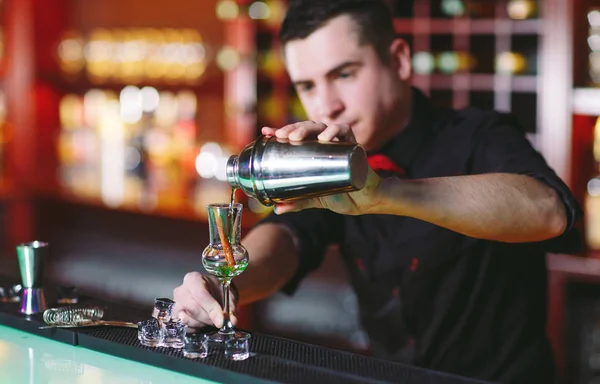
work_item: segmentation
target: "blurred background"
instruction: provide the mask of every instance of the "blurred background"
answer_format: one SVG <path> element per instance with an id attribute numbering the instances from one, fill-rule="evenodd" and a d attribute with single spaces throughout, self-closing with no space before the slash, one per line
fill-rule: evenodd
<path id="1" fill-rule="evenodd" d="M 225 160 L 255 138 L 263 125 L 278 127 L 305 117 L 285 71 L 276 34 L 286 8 L 287 0 L 171 0 L 167 3 L 134 0 L 0 0 L 0 276 L 18 276 L 14 247 L 18 243 L 36 239 L 50 242 L 52 255 L 47 278 L 55 284 L 75 285 L 80 292 L 141 307 L 150 307 L 155 297 L 170 296 L 187 271 L 199 270 L 201 253 L 208 242 L 205 204 L 228 201 L 231 189 L 224 179 Z M 550 300 L 548 329 L 560 371 L 573 383 L 600 383 L 600 252 L 600 53 L 600 0 L 390 0 L 398 34 L 409 42 L 413 53 L 414 84 L 431 96 L 435 103 L 459 108 L 468 105 L 513 112 L 525 128 L 528 136 L 585 207 L 586 217 L 580 228 L 587 247 L 580 255 L 548 255 Z M 333 247 L 322 267 L 304 282 L 293 299 L 281 295 L 241 310 L 242 327 L 368 354 L 368 340 L 358 324 L 356 301 Z M 244 204 L 244 232 L 271 211 L 239 193 L 236 198 Z"/>

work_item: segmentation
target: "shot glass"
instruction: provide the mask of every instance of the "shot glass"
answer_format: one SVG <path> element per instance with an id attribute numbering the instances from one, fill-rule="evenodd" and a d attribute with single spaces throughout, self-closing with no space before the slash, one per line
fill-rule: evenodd
<path id="1" fill-rule="evenodd" d="M 236 361 L 242 361 L 248 359 L 250 356 L 249 347 L 249 343 L 250 335 L 246 335 L 239 338 L 232 338 L 225 341 L 225 358 Z"/>
<path id="2" fill-rule="evenodd" d="M 163 335 L 162 346 L 166 347 L 177 348 L 182 348 L 184 345 L 184 337 L 186 333 L 186 325 L 184 325 L 181 319 L 174 318 L 169 321 L 164 323 L 162 329 Z"/>
<path id="3" fill-rule="evenodd" d="M 145 324 L 148 320 L 144 320 L 146 321 L 141 321 L 137 322 L 138 330 L 137 336 L 139 341 L 143 340 L 142 339 L 142 330 Z"/>
<path id="4" fill-rule="evenodd" d="M 184 336 L 184 340 L 183 353 L 184 357 L 191 359 L 203 358 L 207 357 L 208 353 L 208 338 L 203 334 L 189 334 Z"/>
<path id="5" fill-rule="evenodd" d="M 0 287 L 0 302 L 7 303 L 16 303 L 21 301 L 21 297 L 20 294 L 22 290 L 22 287 L 19 283 L 10 287 L 4 288 L 6 287 Z"/>
<path id="6" fill-rule="evenodd" d="M 172 309 L 175 303 L 173 300 L 166 298 L 156 298 L 154 302 L 154 307 L 152 317 L 156 318 L 161 324 L 167 322 L 171 319 Z"/>
<path id="7" fill-rule="evenodd" d="M 145 346 L 152 347 L 156 347 L 162 344 L 163 333 L 161 329 L 160 323 L 155 318 L 149 320 L 138 322 L 138 338 L 141 344 Z"/>

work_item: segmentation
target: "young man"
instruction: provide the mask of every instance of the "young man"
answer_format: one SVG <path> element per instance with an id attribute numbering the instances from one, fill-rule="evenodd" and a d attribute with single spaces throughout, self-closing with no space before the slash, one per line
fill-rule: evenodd
<path id="1" fill-rule="evenodd" d="M 280 33 L 287 68 L 310 120 L 278 129 L 265 127 L 263 133 L 293 140 L 355 140 L 367 150 L 373 160 L 366 187 L 360 191 L 278 205 L 274 214 L 251 230 L 243 240 L 251 259 L 250 267 L 236 279 L 240 302 L 247 303 L 262 299 L 278 291 L 293 292 L 298 283 L 321 263 L 325 249 L 330 243 L 338 243 L 359 300 L 361 320 L 376 354 L 391 359 L 402 357 L 411 345 L 413 365 L 501 382 L 551 383 L 554 375 L 551 353 L 545 334 L 546 296 L 545 255 L 553 238 L 559 240 L 580 216 L 580 208 L 568 189 L 531 146 L 512 117 L 492 111 L 437 109 L 422 93 L 410 86 L 411 62 L 408 45 L 394 35 L 391 15 L 382 0 L 292 0 Z M 175 289 L 176 312 L 191 327 L 223 323 L 217 282 L 194 271 L 185 276 L 183 284 Z"/>

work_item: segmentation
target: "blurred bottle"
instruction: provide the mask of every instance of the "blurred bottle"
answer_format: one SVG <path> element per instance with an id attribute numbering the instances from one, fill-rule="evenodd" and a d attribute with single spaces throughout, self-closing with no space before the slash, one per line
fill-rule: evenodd
<path id="1" fill-rule="evenodd" d="M 588 60 L 589 72 L 591 86 L 600 86 L 600 8 L 590 9 L 587 15 L 589 25 L 589 29 L 587 41 L 590 51 Z"/>
<path id="2" fill-rule="evenodd" d="M 464 16 L 466 12 L 466 6 L 464 0 L 441 0 L 441 3 L 439 4 L 440 12 L 443 17 L 457 17 Z"/>
<path id="3" fill-rule="evenodd" d="M 435 67 L 435 59 L 431 52 L 425 51 L 418 51 L 420 52 L 415 52 L 412 58 L 413 70 L 415 74 L 424 75 L 429 75 L 434 71 Z"/>
<path id="4" fill-rule="evenodd" d="M 287 123 L 291 123 L 299 121 L 307 120 L 308 118 L 305 111 L 303 106 L 297 95 L 294 94 L 289 96 L 290 102 L 289 100 Z"/>
<path id="5" fill-rule="evenodd" d="M 496 14 L 495 10 L 496 8 L 494 2 L 489 0 L 470 0 L 466 2 L 466 16 L 473 18 L 495 18 Z"/>
<path id="6" fill-rule="evenodd" d="M 508 17 L 514 20 L 522 20 L 537 17 L 537 5 L 535 1 L 531 0 L 509 0 L 506 8 Z"/>
<path id="7" fill-rule="evenodd" d="M 472 70 L 475 66 L 476 62 L 475 58 L 467 52 L 447 51 L 438 54 L 436 62 L 439 72 L 446 74 L 452 74 L 458 72 L 468 72 Z"/>
<path id="8" fill-rule="evenodd" d="M 280 126 L 285 124 L 287 111 L 286 101 L 275 96 L 273 92 L 263 94 L 258 104 L 258 114 L 260 119 L 268 126 Z"/>
<path id="9" fill-rule="evenodd" d="M 585 237 L 588 248 L 592 250 L 600 250 L 600 116 L 596 122 L 594 129 L 594 133 L 593 154 L 596 167 L 596 174 L 588 181 L 584 204 L 585 208 Z"/>
<path id="10" fill-rule="evenodd" d="M 270 49 L 272 50 L 260 51 L 257 56 L 258 69 L 266 76 L 271 77 L 275 77 L 285 75 L 285 66 L 280 53 L 281 52 Z"/>
<path id="11" fill-rule="evenodd" d="M 521 53 L 515 52 L 504 52 L 497 55 L 495 61 L 495 72 L 501 74 L 509 74 L 513 75 L 517 74 L 521 74 L 527 71 L 528 67 L 528 61 L 526 57 Z"/>
<path id="12" fill-rule="evenodd" d="M 269 11 L 266 18 L 264 19 L 264 23 L 271 28 L 279 28 L 284 17 L 287 7 L 285 0 L 268 0 L 264 2 L 267 6 Z"/>

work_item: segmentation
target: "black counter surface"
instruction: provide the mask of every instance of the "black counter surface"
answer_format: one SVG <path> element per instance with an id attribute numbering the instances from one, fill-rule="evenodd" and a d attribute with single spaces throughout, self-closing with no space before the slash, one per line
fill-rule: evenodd
<path id="1" fill-rule="evenodd" d="M 355 354 L 259 333 L 253 333 L 250 342 L 250 351 L 254 356 L 244 361 L 232 361 L 225 358 L 223 350 L 215 347 L 209 349 L 209 355 L 204 359 L 191 360 L 184 357 L 181 350 L 169 348 L 151 348 L 140 345 L 137 336 L 137 330 L 132 328 L 100 327 L 70 329 L 62 328 L 38 329 L 43 323 L 41 314 L 27 317 L 19 313 L 20 303 L 0 303 L 0 324 L 19 329 L 39 336 L 123 358 L 198 377 L 225 383 L 268 383 L 273 382 L 294 383 L 389 383 L 450 384 L 466 384 L 483 383 L 480 381 Z M 122 320 L 136 322 L 150 317 L 151 307 L 146 310 L 128 307 L 89 298 L 82 298 L 79 306 L 98 305 L 105 309 L 104 320 Z"/>

